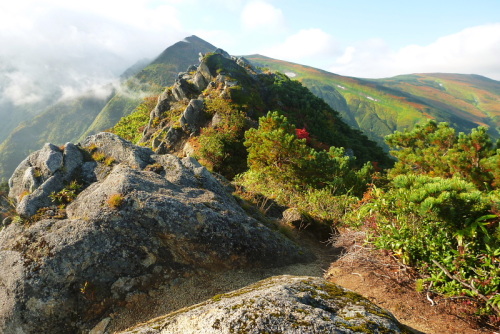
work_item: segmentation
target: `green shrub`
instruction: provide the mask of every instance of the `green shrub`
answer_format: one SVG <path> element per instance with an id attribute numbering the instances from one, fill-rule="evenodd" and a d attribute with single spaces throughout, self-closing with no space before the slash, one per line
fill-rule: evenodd
<path id="1" fill-rule="evenodd" d="M 433 283 L 433 288 L 442 293 L 450 295 L 468 294 L 476 297 L 480 294 L 488 300 L 496 297 L 500 283 L 500 233 L 498 213 L 499 191 L 487 193 L 479 191 L 475 185 L 460 178 L 445 178 L 409 174 L 396 176 L 385 190 L 374 188 L 370 191 L 370 199 L 348 215 L 348 220 L 358 225 L 360 221 L 373 232 L 372 242 L 379 248 L 391 250 L 406 264 L 415 266 L 428 276 L 426 280 Z M 468 287 L 462 283 L 472 284 L 475 288 Z M 456 278 L 450 278 L 448 272 Z"/>
<path id="2" fill-rule="evenodd" d="M 136 143 L 141 139 L 143 130 L 149 121 L 151 109 L 152 111 L 156 105 L 158 96 L 149 96 L 151 97 L 146 97 L 143 101 L 131 114 L 120 119 L 120 121 L 112 128 L 109 131 L 114 133 L 125 139 L 130 141 Z"/>
<path id="3" fill-rule="evenodd" d="M 74 180 L 69 185 L 58 192 L 52 192 L 49 196 L 53 202 L 54 202 L 62 207 L 64 207 L 75 199 L 78 194 L 82 189 L 83 185 Z"/>
<path id="4" fill-rule="evenodd" d="M 352 159 L 344 154 L 344 149 L 331 147 L 328 151 L 322 150 L 316 150 L 308 146 L 306 138 L 299 139 L 294 125 L 290 123 L 286 117 L 275 112 L 270 112 L 267 116 L 259 118 L 259 128 L 248 130 L 245 134 L 245 145 L 248 149 L 248 162 L 249 170 L 236 178 L 235 182 L 245 188 L 247 192 L 254 193 L 274 200 L 281 205 L 297 208 L 312 218 L 316 223 L 331 227 L 337 226 L 348 209 L 359 200 L 356 196 L 360 196 L 367 189 L 367 184 L 372 182 L 373 168 L 369 163 L 358 170 L 354 167 Z"/>
<path id="5" fill-rule="evenodd" d="M 366 188 L 367 183 L 371 182 L 371 176 L 373 172 L 372 166 L 367 162 L 360 171 L 354 168 L 353 159 L 346 155 L 343 148 L 330 147 L 329 151 L 321 150 L 315 150 L 307 145 L 307 140 L 298 138 L 293 124 L 290 123 L 286 117 L 276 112 L 270 112 L 267 116 L 259 118 L 259 129 L 250 129 L 245 134 L 245 145 L 248 149 L 248 159 L 249 173 L 255 174 L 251 178 L 260 178 L 263 182 L 275 184 L 279 188 L 301 191 L 305 191 L 310 188 L 317 189 L 328 187 L 334 189 L 337 194 L 346 193 L 361 195 Z"/>
<path id="6" fill-rule="evenodd" d="M 418 125 L 411 131 L 397 132 L 386 137 L 387 144 L 393 149 L 392 154 L 399 159 L 390 173 L 393 176 L 407 174 L 418 174 L 448 178 L 459 176 L 464 179 L 475 184 L 479 189 L 488 190 L 497 187 L 500 179 L 500 167 L 498 153 L 484 127 L 473 129 L 470 134 L 457 133 L 446 123 L 437 123 L 432 120 L 426 123 Z"/>
<path id="7" fill-rule="evenodd" d="M 246 115 L 242 112 L 231 110 L 218 111 L 221 118 L 221 122 L 214 127 L 203 128 L 198 139 L 200 147 L 197 153 L 202 162 L 211 170 L 219 173 L 230 179 L 247 169 L 246 162 L 247 153 L 243 143 L 243 138 L 246 121 Z"/>

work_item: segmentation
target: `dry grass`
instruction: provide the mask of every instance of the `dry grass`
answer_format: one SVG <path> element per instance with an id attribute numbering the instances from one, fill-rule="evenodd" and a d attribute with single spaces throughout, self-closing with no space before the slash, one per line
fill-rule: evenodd
<path id="1" fill-rule="evenodd" d="M 110 208 L 117 209 L 123 204 L 124 200 L 124 199 L 123 195 L 119 194 L 113 194 L 108 198 L 107 203 Z"/>

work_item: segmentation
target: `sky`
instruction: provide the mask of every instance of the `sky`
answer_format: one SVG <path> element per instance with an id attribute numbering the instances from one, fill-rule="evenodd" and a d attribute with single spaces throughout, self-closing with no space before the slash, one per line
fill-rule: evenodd
<path id="1" fill-rule="evenodd" d="M 71 96 L 84 88 L 96 87 L 113 78 L 140 59 L 156 57 L 164 49 L 187 36 L 196 35 L 234 55 L 259 54 L 316 67 L 341 75 L 368 78 L 380 78 L 412 73 L 446 72 L 482 75 L 500 81 L 500 0 L 448 1 L 342 0 L 130 0 L 15 0 L 0 3 L 0 91 L 3 98 L 11 99 L 15 103 L 37 102 L 48 88 L 57 86 L 64 95 Z"/>

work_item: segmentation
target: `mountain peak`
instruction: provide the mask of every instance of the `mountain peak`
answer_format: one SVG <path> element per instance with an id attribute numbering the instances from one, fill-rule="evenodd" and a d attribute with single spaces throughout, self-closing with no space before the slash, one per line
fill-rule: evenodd
<path id="1" fill-rule="evenodd" d="M 204 53 L 211 52 L 217 49 L 215 46 L 194 35 L 192 35 L 166 48 L 151 64 L 171 64 L 180 61 L 182 65 L 179 71 L 183 71 L 190 65 L 198 63 L 198 57 L 200 52 Z"/>
<path id="2" fill-rule="evenodd" d="M 195 35 L 192 35 L 187 37 L 182 41 L 190 43 L 200 43 L 211 44 L 207 42 L 199 37 Z"/>

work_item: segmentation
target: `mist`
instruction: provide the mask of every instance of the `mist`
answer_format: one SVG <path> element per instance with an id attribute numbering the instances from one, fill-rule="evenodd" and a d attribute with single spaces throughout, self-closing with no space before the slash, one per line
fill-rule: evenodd
<path id="1" fill-rule="evenodd" d="M 0 22 L 0 93 L 0 117 L 4 118 L 17 109 L 28 110 L 32 113 L 37 113 L 46 105 L 62 98 L 71 98 L 87 91 L 94 91 L 104 98 L 107 93 L 98 88 L 118 81 L 121 74 L 138 60 L 145 57 L 154 58 L 166 47 L 185 36 L 175 29 L 152 30 L 148 27 L 143 28 L 78 8 L 60 8 L 58 3 L 21 1 L 23 7 L 4 11 L 1 7 Z M 170 31 L 166 35 L 160 31 Z"/>

